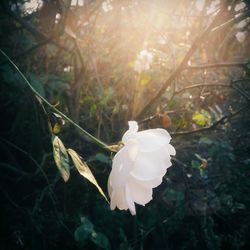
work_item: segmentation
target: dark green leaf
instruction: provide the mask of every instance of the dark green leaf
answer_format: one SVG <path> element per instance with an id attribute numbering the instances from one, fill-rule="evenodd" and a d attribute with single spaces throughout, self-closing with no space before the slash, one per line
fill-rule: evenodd
<path id="1" fill-rule="evenodd" d="M 191 164 L 193 168 L 199 169 L 200 165 L 200 163 L 198 161 L 194 160 L 192 160 Z"/>
<path id="2" fill-rule="evenodd" d="M 110 249 L 110 246 L 108 238 L 103 234 L 101 233 L 96 232 L 92 232 L 91 236 L 91 240 L 98 246 L 104 249 L 108 249 L 106 250 Z"/>
<path id="3" fill-rule="evenodd" d="M 88 238 L 93 231 L 94 229 L 93 224 L 85 217 L 81 219 L 82 223 L 75 231 L 74 234 L 75 240 L 80 243 L 84 243 Z"/>

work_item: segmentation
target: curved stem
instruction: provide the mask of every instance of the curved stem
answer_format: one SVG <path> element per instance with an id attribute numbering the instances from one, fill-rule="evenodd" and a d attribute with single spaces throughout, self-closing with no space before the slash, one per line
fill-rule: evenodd
<path id="1" fill-rule="evenodd" d="M 3 55 L 8 61 L 15 69 L 20 75 L 25 82 L 36 96 L 40 98 L 44 103 L 61 116 L 71 124 L 74 126 L 86 136 L 98 145 L 107 150 L 111 151 L 111 152 L 113 151 L 109 146 L 92 135 L 85 130 L 73 121 L 70 118 L 60 111 L 50 103 L 36 91 L 24 75 L 19 69 L 15 63 L 0 49 L 0 51 Z"/>

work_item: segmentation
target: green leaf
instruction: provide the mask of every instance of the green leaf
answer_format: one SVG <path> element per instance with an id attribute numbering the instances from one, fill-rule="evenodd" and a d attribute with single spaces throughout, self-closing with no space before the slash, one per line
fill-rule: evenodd
<path id="1" fill-rule="evenodd" d="M 208 144 L 206 145 L 210 145 L 214 142 L 212 140 L 207 137 L 204 136 L 200 138 L 199 143 Z"/>
<path id="2" fill-rule="evenodd" d="M 92 232 L 91 237 L 92 242 L 93 242 L 98 246 L 102 248 L 107 250 L 110 249 L 110 246 L 108 238 L 103 234 L 98 232 Z"/>
<path id="3" fill-rule="evenodd" d="M 198 161 L 194 160 L 192 160 L 191 164 L 193 168 L 198 169 L 200 168 L 200 163 Z"/>
<path id="4" fill-rule="evenodd" d="M 60 139 L 59 138 L 59 137 L 53 135 L 52 137 L 53 153 L 54 159 L 56 164 L 63 179 L 66 183 L 68 181 L 70 176 L 69 159 L 67 151 L 64 145 Z"/>
<path id="5" fill-rule="evenodd" d="M 94 159 L 102 163 L 104 163 L 109 164 L 110 162 L 110 160 L 107 156 L 102 153 L 97 153 L 94 157 Z"/>
<path id="6" fill-rule="evenodd" d="M 84 216 L 82 219 L 81 217 L 82 224 L 75 230 L 74 235 L 75 240 L 80 243 L 84 243 L 89 237 L 90 235 L 94 230 L 93 224 L 86 218 Z"/>
<path id="7" fill-rule="evenodd" d="M 68 149 L 68 152 L 71 157 L 73 162 L 79 173 L 93 184 L 95 185 L 102 196 L 108 201 L 108 200 L 103 191 L 97 182 L 94 176 L 86 163 L 81 161 L 81 159 L 79 155 L 72 149 Z"/>
<path id="8" fill-rule="evenodd" d="M 210 115 L 207 111 L 202 109 L 200 112 L 196 111 L 192 116 L 192 120 L 198 125 L 201 126 L 205 126 L 209 124 L 210 124 L 211 120 L 211 116 Z"/>
<path id="9" fill-rule="evenodd" d="M 174 190 L 175 189 L 169 189 L 166 191 L 165 198 L 166 200 L 171 201 L 180 201 L 184 200 L 184 194 L 182 192 Z"/>

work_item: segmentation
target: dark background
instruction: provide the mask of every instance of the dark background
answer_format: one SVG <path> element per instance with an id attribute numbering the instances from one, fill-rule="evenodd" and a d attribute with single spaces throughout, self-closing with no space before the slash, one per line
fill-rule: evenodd
<path id="1" fill-rule="evenodd" d="M 245 1 L 205 1 L 205 5 L 200 5 L 203 1 L 182 0 L 178 1 L 139 1 L 126 0 L 100 1 L 81 1 L 53 0 L 39 1 L 41 6 L 29 9 L 24 1 L 14 0 L 0 2 L 0 47 L 15 63 L 40 95 L 82 127 L 101 140 L 109 144 L 118 143 L 127 128 L 127 121 L 133 119 L 138 120 L 141 129 L 163 127 L 173 135 L 171 143 L 176 149 L 177 153 L 161 185 L 154 189 L 153 200 L 144 207 L 137 205 L 137 215 L 132 217 L 128 211 L 112 210 L 94 186 L 82 177 L 70 162 L 71 175 L 65 184 L 54 162 L 49 123 L 67 148 L 74 148 L 88 164 L 100 185 L 107 195 L 107 182 L 113 155 L 92 142 L 70 123 L 59 118 L 51 107 L 41 104 L 17 71 L 10 64 L 4 55 L 0 53 L 0 170 L 0 249 L 7 249 L 193 249 L 249 249 L 250 218 L 249 214 L 250 160 L 250 116 L 249 112 L 250 90 L 249 3 Z M 134 70 L 135 60 L 143 49 L 154 55 L 150 67 L 140 72 Z M 220 10 L 218 16 L 213 14 Z M 215 18 L 213 25 L 207 29 Z M 173 81 L 167 82 L 171 76 Z"/>

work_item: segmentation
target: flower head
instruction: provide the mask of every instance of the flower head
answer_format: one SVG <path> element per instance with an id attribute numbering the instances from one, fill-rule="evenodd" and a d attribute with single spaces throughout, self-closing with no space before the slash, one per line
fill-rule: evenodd
<path id="1" fill-rule="evenodd" d="M 170 155 L 175 155 L 176 152 L 173 146 L 169 144 L 171 138 L 169 134 L 166 130 L 158 128 L 156 129 L 151 129 L 138 132 L 138 124 L 134 121 L 129 121 L 129 130 L 124 133 L 122 140 L 124 146 L 114 157 L 111 171 L 108 182 L 108 190 L 111 201 L 110 207 L 113 211 L 117 207 L 122 210 L 126 210 L 129 209 L 132 215 L 136 215 L 135 203 L 145 206 L 152 198 L 152 189 L 160 185 L 168 167 L 172 166 Z"/>
<path id="2" fill-rule="evenodd" d="M 142 50 L 137 56 L 137 58 L 134 63 L 134 70 L 138 72 L 139 73 L 149 70 L 152 64 L 153 60 L 153 54 L 147 50 Z"/>

